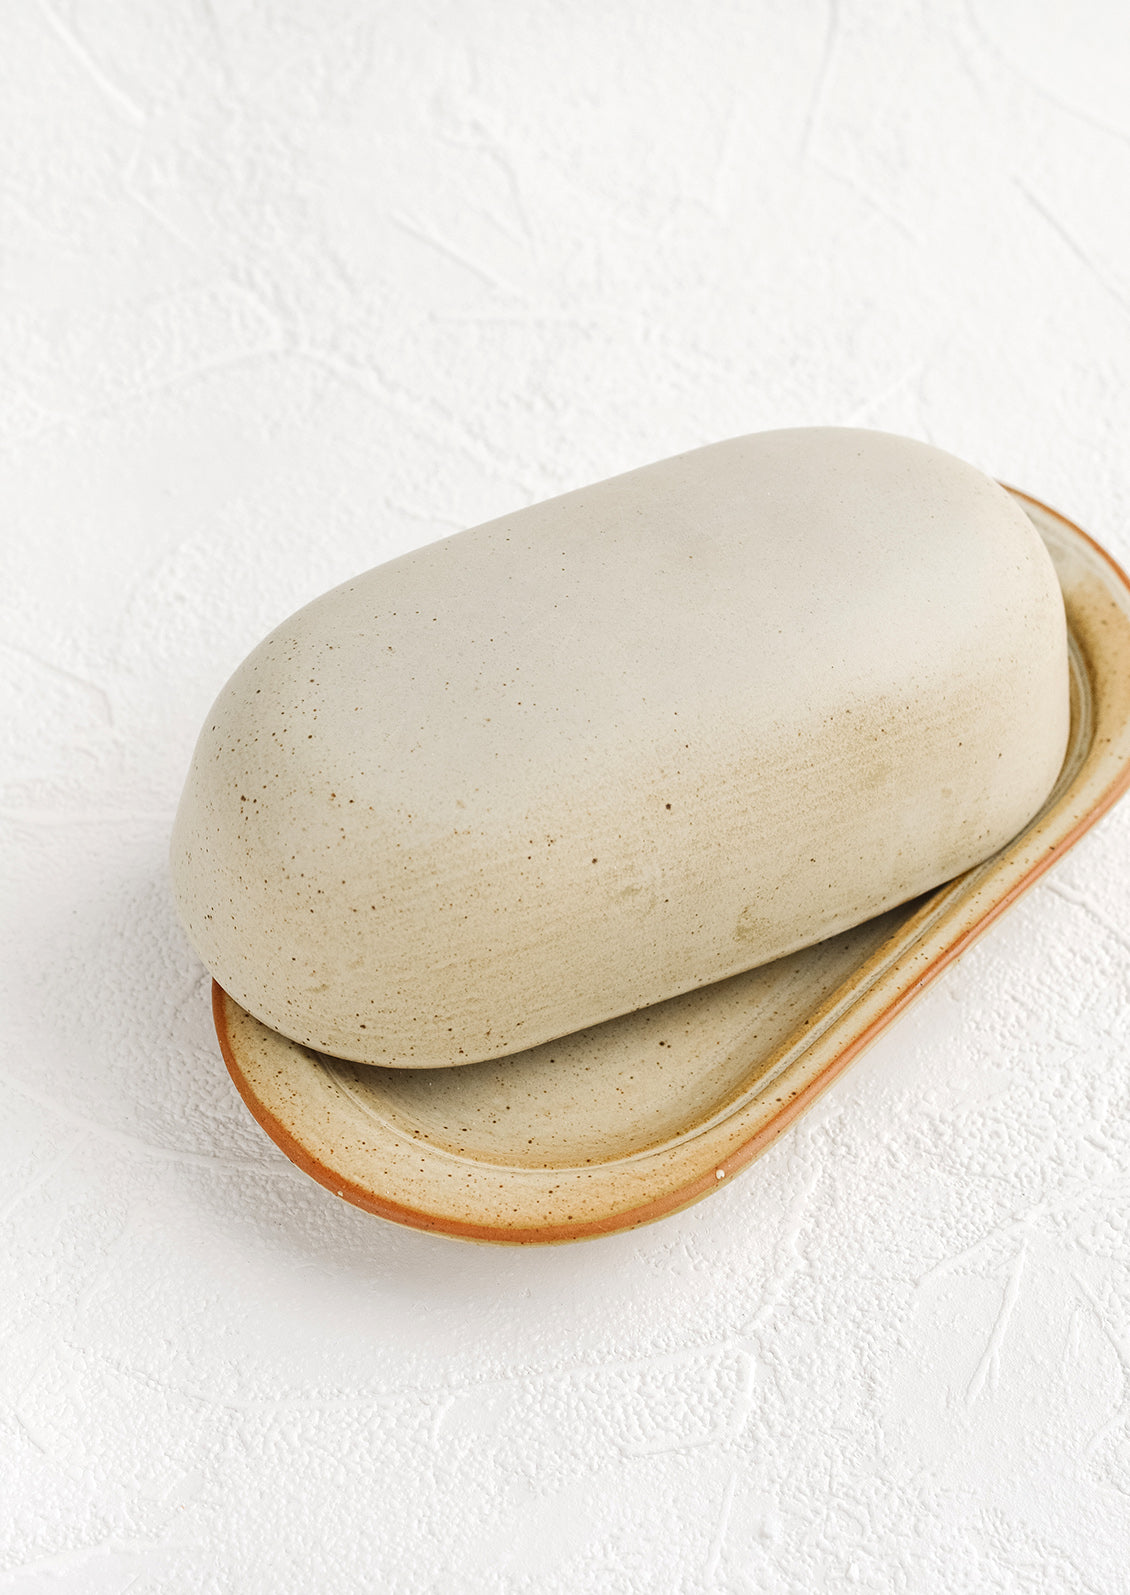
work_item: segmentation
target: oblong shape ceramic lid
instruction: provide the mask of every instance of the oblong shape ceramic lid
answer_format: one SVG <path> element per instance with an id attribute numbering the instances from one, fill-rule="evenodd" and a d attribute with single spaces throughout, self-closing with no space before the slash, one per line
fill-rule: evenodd
<path id="1" fill-rule="evenodd" d="M 183 917 L 203 959 L 229 993 L 273 1029 L 342 1057 L 397 1066 L 436 1067 L 507 1054 L 762 964 L 909 899 L 986 857 L 1024 825 L 1051 789 L 1067 737 L 1067 673 L 1062 602 L 1049 559 L 1028 520 L 993 481 L 925 444 L 869 432 L 817 428 L 736 439 L 619 477 L 435 544 L 346 583 L 285 622 L 245 662 L 216 702 L 198 746 L 175 831 L 172 874 Z"/>

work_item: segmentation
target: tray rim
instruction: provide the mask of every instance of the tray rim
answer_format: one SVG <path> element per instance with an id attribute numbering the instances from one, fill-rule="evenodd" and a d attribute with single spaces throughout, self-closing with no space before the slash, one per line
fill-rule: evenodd
<path id="1" fill-rule="evenodd" d="M 212 983 L 212 1012 L 221 1053 L 237 1090 L 257 1123 L 293 1163 L 333 1194 L 370 1213 L 408 1227 L 474 1241 L 517 1245 L 562 1243 L 635 1228 L 689 1207 L 763 1153 L 868 1046 L 952 963 L 1101 818 L 1130 787 L 1129 760 L 1076 821 L 946 943 L 804 1082 L 782 1099 L 780 1109 L 708 1169 L 642 1203 L 566 1222 L 520 1225 L 497 1220 L 477 1222 L 405 1203 L 361 1185 L 317 1157 L 257 1094 L 240 1063 L 230 1029 L 228 1005 L 238 1007 L 216 981 Z M 1064 527 L 1087 550 L 1098 556 L 1130 601 L 1130 578 L 1104 547 L 1069 518 L 1024 491 L 1004 484 L 1010 494 Z M 1000 855 L 933 891 L 890 939 L 903 938 L 918 914 L 945 914 L 944 897 L 953 894 L 955 913 L 978 894 L 966 884 L 970 876 L 992 868 Z M 858 970 L 857 975 L 883 956 L 886 943 Z M 835 1001 L 836 993 L 813 1011 L 816 1019 Z M 1074 776 L 1059 798 L 1066 798 L 1074 784 Z M 866 988 L 857 1001 L 866 1005 Z"/>

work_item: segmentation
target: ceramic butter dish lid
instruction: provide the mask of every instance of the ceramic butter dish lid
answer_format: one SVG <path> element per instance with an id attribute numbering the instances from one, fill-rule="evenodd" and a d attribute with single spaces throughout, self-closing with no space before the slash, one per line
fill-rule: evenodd
<path id="1" fill-rule="evenodd" d="M 173 889 L 194 945 L 227 994 L 281 1036 L 354 1062 L 429 1068 L 505 1056 L 753 968 L 883 913 L 989 857 L 1033 818 L 1057 779 L 1069 730 L 1064 604 L 1050 559 L 1030 520 L 1002 489 L 975 469 L 922 443 L 854 429 L 806 429 L 754 435 L 694 451 L 516 513 L 395 560 L 338 587 L 287 620 L 250 655 L 218 697 L 199 740 L 172 838 Z"/>

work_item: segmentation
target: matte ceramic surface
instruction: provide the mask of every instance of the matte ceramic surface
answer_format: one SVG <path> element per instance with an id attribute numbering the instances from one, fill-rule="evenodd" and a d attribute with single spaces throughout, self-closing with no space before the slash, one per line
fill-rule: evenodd
<path id="1" fill-rule="evenodd" d="M 1053 793 L 1033 823 L 993 858 L 922 899 L 776 963 L 513 1057 L 452 1070 L 412 1071 L 361 1067 L 320 1055 L 266 1028 L 215 986 L 214 1007 L 219 1041 L 234 1080 L 257 1119 L 296 1163 L 335 1193 L 387 1219 L 468 1238 L 505 1242 L 565 1241 L 643 1224 L 708 1194 L 765 1148 L 906 1005 L 1099 817 L 1130 783 L 1130 591 L 1125 576 L 1085 534 L 1032 499 L 1015 494 L 1046 542 L 1062 587 L 1070 632 L 1072 718 L 1069 748 Z"/>
<path id="2" fill-rule="evenodd" d="M 1069 723 L 1064 613 L 1052 566 L 1028 519 L 995 483 L 953 457 L 920 443 L 863 430 L 811 429 L 743 437 L 648 467 L 432 545 L 345 584 L 289 619 L 248 658 L 216 702 L 198 747 L 173 839 L 174 886 L 194 944 L 226 990 L 273 1029 L 338 1056 L 404 1067 L 449 1065 L 510 1054 L 763 964 L 907 901 L 993 853 L 1037 812 L 1059 771 Z"/>

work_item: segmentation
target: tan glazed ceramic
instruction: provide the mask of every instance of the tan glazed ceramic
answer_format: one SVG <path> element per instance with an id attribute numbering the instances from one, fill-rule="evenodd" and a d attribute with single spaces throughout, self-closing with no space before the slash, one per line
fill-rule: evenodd
<path id="1" fill-rule="evenodd" d="M 426 1070 L 359 1066 L 308 1048 L 268 1028 L 215 985 L 214 1010 L 220 1045 L 235 1082 L 256 1119 L 296 1163 L 337 1195 L 391 1220 L 470 1239 L 515 1243 L 560 1242 L 631 1228 L 692 1203 L 720 1186 L 763 1150 L 925 986 L 1079 838 L 1130 784 L 1130 587 L 1121 571 L 1083 532 L 1025 495 L 1014 494 L 1053 560 L 1067 614 L 1071 689 L 1071 734 L 1054 788 L 1036 817 L 994 855 L 937 890 L 777 961 L 504 1059 Z"/>
<path id="2" fill-rule="evenodd" d="M 924 443 L 853 429 L 810 429 L 737 438 L 601 483 L 424 548 L 346 583 L 289 619 L 255 650 L 219 696 L 201 736 L 175 827 L 172 860 L 176 898 L 195 946 L 224 989 L 269 1029 L 338 1058 L 407 1069 L 523 1059 L 562 1058 L 561 1037 L 686 994 L 680 1015 L 706 1013 L 705 988 L 873 919 L 985 860 L 1033 818 L 1057 778 L 1068 734 L 1068 673 L 1063 605 L 1051 561 L 1030 520 L 995 482 Z M 464 1091 L 478 1075 L 444 1088 L 406 1081 L 400 1118 Z M 623 1088 L 641 1135 L 650 1119 L 636 1078 Z M 658 1068 L 679 1076 L 691 1065 L 665 1036 Z"/>

